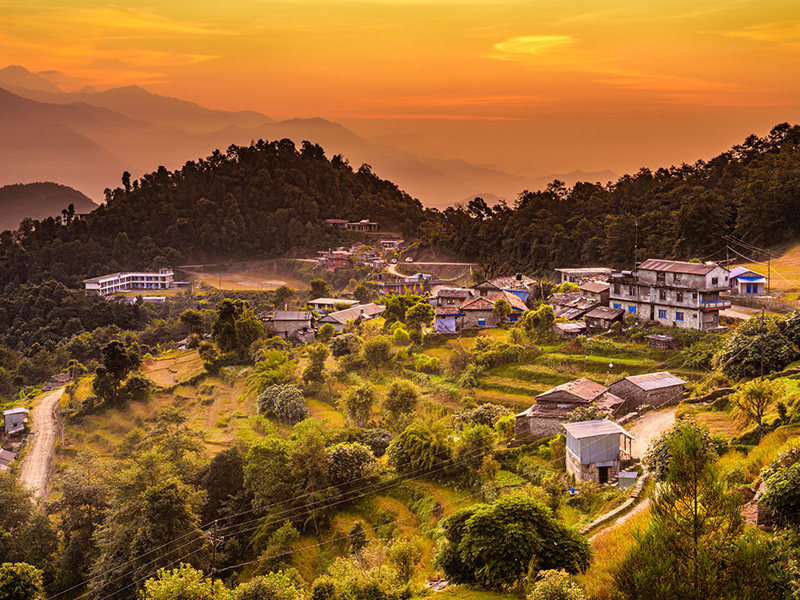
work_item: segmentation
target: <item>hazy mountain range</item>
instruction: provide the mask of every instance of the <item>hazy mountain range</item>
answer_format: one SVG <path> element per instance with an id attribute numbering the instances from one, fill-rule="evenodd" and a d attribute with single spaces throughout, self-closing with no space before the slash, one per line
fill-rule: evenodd
<path id="1" fill-rule="evenodd" d="M 41 220 L 50 216 L 59 216 L 62 210 L 72 204 L 76 214 L 89 213 L 98 206 L 82 193 L 69 187 L 53 183 L 31 183 L 29 184 L 17 184 L 0 187 L 0 231 L 16 229 L 24 218 L 29 218 Z"/>
<path id="2" fill-rule="evenodd" d="M 408 139 L 401 149 L 379 140 L 367 140 L 338 124 L 322 119 L 294 119 L 277 122 L 260 113 L 248 111 L 232 112 L 211 110 L 194 103 L 151 93 L 135 85 L 101 92 L 88 89 L 67 94 L 47 80 L 16 65 L 0 70 L 0 153 L 0 185 L 41 181 L 52 181 L 75 188 L 97 201 L 103 201 L 103 189 L 119 186 L 122 172 L 128 170 L 135 179 L 163 164 L 169 170 L 233 144 L 247 144 L 261 138 L 267 140 L 289 138 L 299 145 L 303 139 L 320 144 L 329 156 L 342 153 L 355 168 L 367 162 L 376 174 L 392 181 L 428 206 L 442 207 L 475 196 L 512 199 L 524 189 L 540 189 L 556 177 L 570 185 L 580 180 L 607 182 L 618 177 L 610 171 L 587 173 L 580 172 L 536 178 L 523 177 L 494 168 L 478 166 L 456 159 L 448 160 L 426 157 L 423 143 L 415 153 L 408 150 Z"/>

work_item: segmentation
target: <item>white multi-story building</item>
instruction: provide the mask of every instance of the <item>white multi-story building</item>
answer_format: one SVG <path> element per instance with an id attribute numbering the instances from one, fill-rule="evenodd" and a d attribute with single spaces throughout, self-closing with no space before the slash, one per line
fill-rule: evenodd
<path id="1" fill-rule="evenodd" d="M 92 278 L 83 281 L 86 292 L 94 292 L 104 295 L 120 292 L 139 290 L 164 290 L 172 287 L 174 275 L 172 269 L 162 269 L 158 272 L 123 272 L 110 274 Z"/>
<path id="2" fill-rule="evenodd" d="M 720 299 L 719 294 L 729 289 L 729 271 L 715 264 L 648 259 L 632 272 L 613 273 L 609 279 L 609 303 L 612 308 L 620 308 L 642 320 L 658 322 L 664 325 L 690 329 L 714 330 L 719 327 L 719 311 L 730 307 L 730 301 Z"/>

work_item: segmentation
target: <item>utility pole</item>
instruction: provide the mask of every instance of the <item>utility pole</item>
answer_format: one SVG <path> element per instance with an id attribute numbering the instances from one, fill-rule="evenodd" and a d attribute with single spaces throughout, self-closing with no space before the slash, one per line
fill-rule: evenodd
<path id="1" fill-rule="evenodd" d="M 764 374 L 764 309 L 762 306 L 761 317 L 761 328 L 760 343 L 761 348 L 760 365 L 760 377 L 763 382 Z"/>
<path id="2" fill-rule="evenodd" d="M 214 523 L 213 533 L 209 532 L 206 534 L 212 545 L 212 555 L 211 564 L 210 579 L 212 586 L 215 579 L 216 569 L 216 561 L 217 547 L 224 541 L 224 537 L 217 537 L 217 519 Z"/>
<path id="3" fill-rule="evenodd" d="M 633 269 L 636 270 L 638 265 L 638 219 L 635 219 L 635 236 L 634 259 L 634 264 Z"/>
<path id="4" fill-rule="evenodd" d="M 768 251 L 768 266 L 767 291 L 767 295 L 771 294 L 770 293 L 771 271 L 771 251 Z"/>

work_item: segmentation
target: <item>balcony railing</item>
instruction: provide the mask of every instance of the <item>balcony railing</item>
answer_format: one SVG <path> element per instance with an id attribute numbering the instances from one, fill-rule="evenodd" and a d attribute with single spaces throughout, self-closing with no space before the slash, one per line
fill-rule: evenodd
<path id="1" fill-rule="evenodd" d="M 726 309 L 731 307 L 731 302 L 728 300 L 721 300 L 719 301 L 709 302 L 705 302 L 701 301 L 699 307 L 703 310 L 717 310 Z"/>

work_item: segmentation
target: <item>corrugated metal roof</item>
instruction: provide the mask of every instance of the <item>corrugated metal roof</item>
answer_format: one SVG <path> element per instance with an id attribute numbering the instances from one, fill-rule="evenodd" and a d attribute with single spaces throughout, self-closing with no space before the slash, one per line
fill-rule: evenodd
<path id="1" fill-rule="evenodd" d="M 273 321 L 300 321 L 311 320 L 313 315 L 312 315 L 311 311 L 286 311 L 276 310 L 273 315 Z"/>
<path id="2" fill-rule="evenodd" d="M 600 384 L 585 378 L 580 378 L 555 387 L 540 394 L 536 399 L 547 399 L 549 395 L 559 392 L 567 392 L 585 401 L 591 401 L 595 399 L 599 396 L 608 391 L 608 389 Z"/>
<path id="3" fill-rule="evenodd" d="M 676 261 L 653 259 L 648 259 L 639 265 L 638 269 L 645 270 L 661 271 L 690 274 L 705 275 L 719 266 L 715 264 L 709 265 L 702 263 L 693 263 L 680 261 Z"/>
<path id="4" fill-rule="evenodd" d="M 17 407 L 19 408 L 14 408 L 6 410 L 5 409 L 3 413 L 5 417 L 5 415 L 24 414 L 29 414 L 29 410 L 27 408 L 21 407 Z"/>
<path id="5" fill-rule="evenodd" d="M 0 460 L 7 464 L 7 463 L 11 462 L 16 459 L 17 454 L 0 448 Z"/>
<path id="6" fill-rule="evenodd" d="M 607 319 L 613 319 L 617 318 L 625 313 L 625 309 L 616 309 L 603 306 L 600 306 L 595 308 L 586 314 L 584 318 Z"/>
<path id="7" fill-rule="evenodd" d="M 331 313 L 319 321 L 323 323 L 333 321 L 344 324 L 349 320 L 354 320 L 360 316 L 373 317 L 381 313 L 385 310 L 385 306 L 378 305 L 370 302 L 369 304 L 354 306 L 350 308 Z"/>
<path id="8" fill-rule="evenodd" d="M 680 385 L 684 385 L 686 382 L 680 378 L 668 372 L 660 372 L 626 377 L 627 380 L 644 390 L 651 390 Z"/>
<path id="9" fill-rule="evenodd" d="M 570 423 L 564 423 L 563 426 L 570 435 L 576 439 L 613 434 L 618 433 L 635 440 L 626 430 L 619 425 L 607 419 L 603 420 L 599 420 Z"/>
<path id="10" fill-rule="evenodd" d="M 594 293 L 601 293 L 609 290 L 610 285 L 606 282 L 588 282 L 579 286 L 579 290 Z"/>

